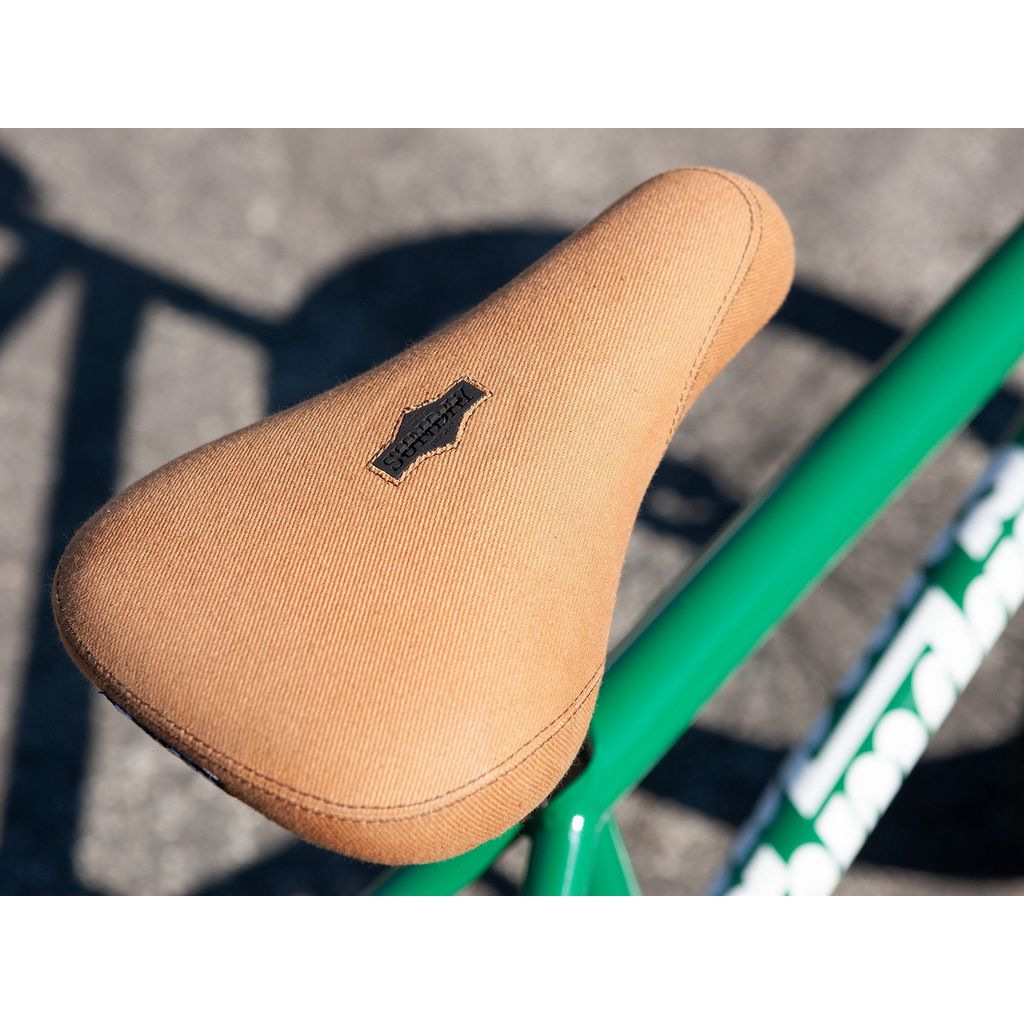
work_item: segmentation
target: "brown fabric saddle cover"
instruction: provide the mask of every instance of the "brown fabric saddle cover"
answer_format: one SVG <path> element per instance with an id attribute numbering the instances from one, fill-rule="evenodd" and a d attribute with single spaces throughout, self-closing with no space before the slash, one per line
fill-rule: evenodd
<path id="1" fill-rule="evenodd" d="M 147 730 L 217 779 L 226 790 L 312 842 L 370 861 L 400 864 L 447 858 L 499 834 L 537 806 L 559 782 L 582 744 L 597 695 L 612 609 L 624 554 L 641 498 L 678 422 L 709 381 L 776 310 L 791 283 L 794 248 L 785 220 L 766 192 L 735 174 L 684 168 L 641 185 L 478 307 L 383 365 L 339 387 L 176 459 L 115 497 L 79 530 L 61 561 L 52 589 L 56 619 L 68 650 L 89 679 Z"/>

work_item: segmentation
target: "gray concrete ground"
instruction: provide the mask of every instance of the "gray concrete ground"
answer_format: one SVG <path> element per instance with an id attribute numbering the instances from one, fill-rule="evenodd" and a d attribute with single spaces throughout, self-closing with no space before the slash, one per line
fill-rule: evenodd
<path id="1" fill-rule="evenodd" d="M 615 625 L 618 637 L 737 507 L 749 499 L 867 377 L 901 330 L 918 322 L 1020 216 L 1023 132 L 589 131 L 545 132 L 15 132 L 0 133 L 0 838 L 0 890 L 10 892 L 352 892 L 370 875 L 366 868 L 303 845 L 196 776 L 94 696 L 58 648 L 49 618 L 47 583 L 54 559 L 72 531 L 110 492 L 180 452 L 364 369 L 478 298 L 641 179 L 676 164 L 712 164 L 739 170 L 767 186 L 791 218 L 799 248 L 798 288 L 778 320 L 728 369 L 685 422 L 649 494 L 629 552 Z M 1012 380 L 974 425 L 929 469 L 812 598 L 771 638 L 620 812 L 641 881 L 650 893 L 699 893 L 716 871 L 735 829 L 785 751 L 803 732 L 979 469 L 1020 398 Z M 842 886 L 843 893 L 1017 892 L 1024 877 L 1021 799 L 1024 622 L 1016 621 L 986 664 Z M 512 850 L 478 891 L 506 891 L 524 862 L 522 848 Z"/>

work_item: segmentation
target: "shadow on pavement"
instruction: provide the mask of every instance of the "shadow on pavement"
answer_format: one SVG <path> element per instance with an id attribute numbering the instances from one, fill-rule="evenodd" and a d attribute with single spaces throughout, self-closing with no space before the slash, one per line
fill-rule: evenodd
<path id="1" fill-rule="evenodd" d="M 1020 877 L 1024 863 L 1024 809 L 1020 805 L 1021 780 L 1024 775 L 1024 743 L 1019 736 L 995 746 L 924 761 L 913 770 L 857 859 L 875 864 L 960 877 L 997 878 Z M 644 790 L 675 801 L 718 820 L 737 826 L 744 824 L 766 784 L 772 779 L 788 751 L 750 743 L 698 725 L 688 731 L 643 783 Z"/>

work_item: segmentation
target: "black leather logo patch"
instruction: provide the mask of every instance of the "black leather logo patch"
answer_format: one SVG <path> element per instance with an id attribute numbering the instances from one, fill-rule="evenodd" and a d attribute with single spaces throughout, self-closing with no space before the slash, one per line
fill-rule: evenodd
<path id="1" fill-rule="evenodd" d="M 395 437 L 368 465 L 371 470 L 396 484 L 423 458 L 453 448 L 458 444 L 469 415 L 490 393 L 464 377 L 442 395 L 418 407 L 404 410 Z"/>

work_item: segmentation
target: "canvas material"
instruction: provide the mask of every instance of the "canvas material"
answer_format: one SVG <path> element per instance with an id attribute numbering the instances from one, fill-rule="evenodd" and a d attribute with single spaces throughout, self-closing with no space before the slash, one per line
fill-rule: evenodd
<path id="1" fill-rule="evenodd" d="M 682 169 L 647 181 L 466 315 L 388 362 L 324 394 L 187 454 L 124 490 L 83 526 L 65 552 L 52 587 L 55 616 L 66 647 L 86 675 L 142 725 L 218 778 L 228 791 L 312 842 L 370 861 L 405 865 L 451 857 L 499 834 L 536 807 L 564 775 L 584 738 L 600 682 L 615 592 L 638 505 L 677 423 L 707 383 L 776 310 L 792 281 L 794 247 L 784 218 L 764 190 L 735 175 L 709 169 Z M 456 441 L 418 459 L 396 484 L 370 464 L 395 438 L 404 414 L 436 399 L 465 378 L 487 393 L 460 422 Z"/>

